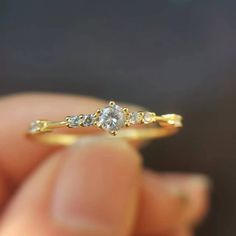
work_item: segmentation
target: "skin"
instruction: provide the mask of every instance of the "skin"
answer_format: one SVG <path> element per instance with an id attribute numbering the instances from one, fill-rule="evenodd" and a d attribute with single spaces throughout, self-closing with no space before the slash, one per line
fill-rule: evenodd
<path id="1" fill-rule="evenodd" d="M 7 96 L 0 99 L 0 116 L 2 125 L 0 135 L 0 205 L 1 209 L 0 236 L 6 235 L 11 236 L 19 235 L 40 236 L 109 236 L 188 236 L 193 235 L 194 226 L 204 219 L 209 203 L 209 181 L 206 176 L 194 174 L 172 173 L 158 173 L 145 169 L 142 164 L 142 157 L 138 149 L 138 145 L 129 144 L 121 140 L 99 140 L 94 139 L 83 141 L 79 141 L 73 146 L 66 148 L 57 148 L 44 145 L 28 140 L 24 135 L 30 121 L 40 118 L 45 118 L 55 120 L 62 119 L 67 115 L 78 113 L 90 113 L 107 104 L 105 101 L 89 97 L 59 94 L 33 93 Z M 92 129 L 84 129 L 76 132 L 96 132 Z M 128 106 L 131 110 L 133 106 Z"/>

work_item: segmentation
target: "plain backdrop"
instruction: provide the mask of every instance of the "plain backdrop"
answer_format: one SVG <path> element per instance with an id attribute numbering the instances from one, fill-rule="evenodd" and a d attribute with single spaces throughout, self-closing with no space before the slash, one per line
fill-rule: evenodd
<path id="1" fill-rule="evenodd" d="M 114 100 L 140 104 L 160 113 L 173 112 L 183 114 L 185 126 L 182 132 L 174 137 L 155 141 L 143 151 L 146 165 L 158 171 L 186 171 L 201 172 L 210 175 L 214 182 L 212 210 L 206 222 L 199 230 L 198 236 L 236 236 L 236 185 L 236 130 L 235 126 L 236 112 L 235 108 L 236 96 L 236 2 L 228 0 L 181 0 L 125 1 L 35 0 L 0 0 L 0 95 L 21 91 L 37 90 L 44 91 L 59 91 L 90 95 Z"/>

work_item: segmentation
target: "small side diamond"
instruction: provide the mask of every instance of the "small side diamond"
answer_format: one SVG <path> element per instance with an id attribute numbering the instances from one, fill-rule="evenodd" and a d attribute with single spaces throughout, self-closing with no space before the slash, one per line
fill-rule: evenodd
<path id="1" fill-rule="evenodd" d="M 155 114 L 155 113 L 150 112 L 145 112 L 144 114 L 143 121 L 146 125 L 147 124 L 154 122 Z"/>
<path id="2" fill-rule="evenodd" d="M 86 116 L 85 114 L 82 120 L 82 125 L 88 127 L 88 126 L 92 126 L 94 123 L 95 118 L 93 114 L 87 114 Z"/>
<path id="3" fill-rule="evenodd" d="M 79 126 L 80 121 L 80 117 L 78 116 L 68 116 L 66 119 L 68 123 L 68 126 L 71 128 L 75 128 Z"/>
<path id="4" fill-rule="evenodd" d="M 39 121 L 34 121 L 32 122 L 31 123 L 29 128 L 29 132 L 32 133 L 36 133 L 40 132 L 43 127 L 42 128 L 42 123 Z"/>
<path id="5" fill-rule="evenodd" d="M 132 124 L 137 124 L 141 123 L 142 119 L 142 113 L 140 112 L 132 112 L 130 115 L 129 122 Z"/>

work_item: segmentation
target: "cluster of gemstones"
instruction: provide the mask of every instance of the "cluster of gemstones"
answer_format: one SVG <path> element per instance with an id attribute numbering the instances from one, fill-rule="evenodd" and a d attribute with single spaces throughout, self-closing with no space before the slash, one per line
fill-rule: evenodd
<path id="1" fill-rule="evenodd" d="M 70 128 L 84 127 L 88 127 L 92 126 L 101 128 L 105 130 L 114 135 L 116 135 L 117 131 L 124 127 L 127 127 L 131 125 L 144 124 L 149 124 L 153 123 L 157 121 L 157 117 L 155 113 L 146 111 L 129 112 L 128 108 L 123 108 L 117 105 L 113 102 L 110 102 L 109 105 L 103 108 L 92 114 L 83 114 L 79 115 L 67 116 L 62 123 Z M 159 121 L 159 125 L 165 126 L 182 127 L 181 116 L 173 114 L 168 114 L 166 115 L 162 115 Z M 52 129 L 48 127 L 47 122 L 38 120 L 39 121 L 32 122 L 29 131 L 31 133 L 37 133 L 51 131 Z"/>
<path id="2" fill-rule="evenodd" d="M 117 105 L 113 102 L 110 102 L 108 106 L 100 110 L 93 114 L 85 114 L 70 116 L 66 117 L 66 119 L 68 127 L 72 128 L 81 127 L 96 126 L 104 129 L 113 134 L 116 134 L 117 131 L 122 128 L 126 126 L 134 125 L 144 123 L 144 124 L 148 124 L 154 122 L 155 122 L 155 118 L 156 114 L 151 112 L 129 112 L 127 108 L 123 108 Z"/>
<path id="3" fill-rule="evenodd" d="M 92 126 L 94 125 L 95 119 L 96 118 L 94 114 L 87 114 L 85 115 L 79 115 L 67 116 L 66 119 L 68 126 L 68 127 L 73 128 L 75 128 L 81 126 L 85 127 Z"/>

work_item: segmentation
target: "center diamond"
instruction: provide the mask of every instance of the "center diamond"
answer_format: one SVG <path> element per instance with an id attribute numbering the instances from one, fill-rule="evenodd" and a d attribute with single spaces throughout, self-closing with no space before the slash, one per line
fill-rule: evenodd
<path id="1" fill-rule="evenodd" d="M 101 126 L 101 127 L 110 132 L 115 132 L 124 127 L 125 123 L 125 115 L 121 107 L 117 105 L 114 104 L 114 105 L 106 107 L 101 110 L 101 114 L 100 114 L 98 122 Z"/>

